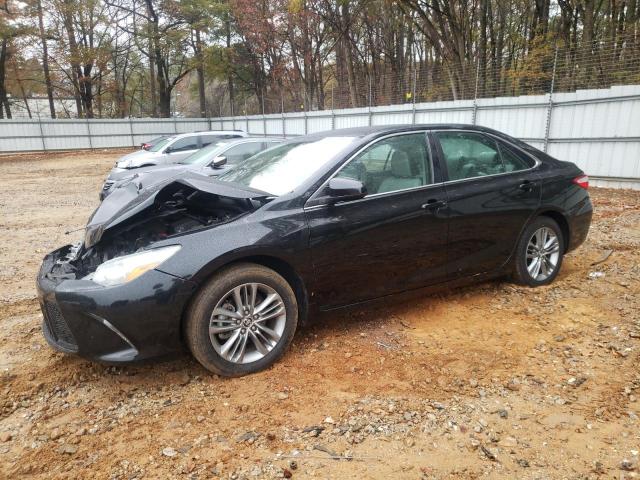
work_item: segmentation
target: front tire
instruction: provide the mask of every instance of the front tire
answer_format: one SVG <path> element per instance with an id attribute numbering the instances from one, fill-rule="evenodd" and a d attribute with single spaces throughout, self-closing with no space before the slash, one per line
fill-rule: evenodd
<path id="1" fill-rule="evenodd" d="M 257 372 L 270 366 L 282 356 L 292 341 L 297 327 L 298 309 L 295 294 L 286 280 L 275 271 L 257 264 L 244 263 L 231 266 L 214 275 L 198 292 L 187 312 L 184 330 L 186 342 L 193 356 L 208 370 L 219 375 L 232 377 Z"/>
<path id="2" fill-rule="evenodd" d="M 556 221 L 546 216 L 540 216 L 534 220 L 525 228 L 518 243 L 515 254 L 514 279 L 519 283 L 533 287 L 547 285 L 554 281 L 561 267 L 564 254 L 564 240 L 562 231 Z"/>

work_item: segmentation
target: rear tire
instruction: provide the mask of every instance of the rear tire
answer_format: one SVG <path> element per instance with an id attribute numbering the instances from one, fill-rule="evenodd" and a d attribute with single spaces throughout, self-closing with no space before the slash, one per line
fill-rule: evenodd
<path id="1" fill-rule="evenodd" d="M 208 370 L 219 375 L 231 377 L 257 372 L 270 366 L 282 356 L 293 340 L 298 320 L 298 308 L 295 294 L 286 280 L 275 271 L 257 264 L 241 263 L 224 269 L 212 277 L 198 292 L 187 311 L 184 328 L 186 342 L 193 356 Z"/>
<path id="2" fill-rule="evenodd" d="M 541 216 L 533 220 L 524 230 L 516 248 L 514 262 L 514 280 L 521 284 L 536 287 L 551 284 L 558 274 L 562 264 L 564 253 L 564 240 L 562 231 L 557 223 L 552 218 Z"/>

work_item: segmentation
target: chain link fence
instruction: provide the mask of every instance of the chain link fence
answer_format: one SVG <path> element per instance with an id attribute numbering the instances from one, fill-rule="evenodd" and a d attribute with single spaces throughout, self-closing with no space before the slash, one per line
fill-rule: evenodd
<path id="1" fill-rule="evenodd" d="M 266 114 L 339 109 L 487 98 L 538 95 L 560 92 L 574 92 L 578 90 L 607 88 L 613 85 L 629 85 L 640 84 L 640 37 L 626 36 L 581 46 L 567 45 L 563 42 L 543 43 L 538 40 L 526 47 L 527 55 L 517 55 L 496 59 L 488 51 L 485 62 L 466 59 L 442 61 L 427 57 L 407 56 L 394 71 L 384 62 L 369 61 L 366 65 L 341 71 L 333 64 L 325 68 L 321 85 L 305 80 L 302 76 L 289 72 L 287 76 L 269 78 L 268 85 L 236 92 L 232 100 L 225 85 L 220 86 L 208 108 L 213 117 Z"/>

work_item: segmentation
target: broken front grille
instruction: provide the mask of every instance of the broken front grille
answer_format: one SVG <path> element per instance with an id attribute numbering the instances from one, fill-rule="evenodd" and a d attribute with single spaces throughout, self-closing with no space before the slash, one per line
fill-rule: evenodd
<path id="1" fill-rule="evenodd" d="M 65 320 L 60 310 L 56 304 L 49 302 L 45 302 L 44 314 L 47 325 L 55 340 L 63 346 L 69 349 L 77 349 L 77 344 L 74 337 Z"/>

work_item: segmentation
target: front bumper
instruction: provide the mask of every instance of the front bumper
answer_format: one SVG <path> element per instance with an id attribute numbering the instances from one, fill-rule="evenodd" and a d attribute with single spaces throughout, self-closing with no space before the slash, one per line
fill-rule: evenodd
<path id="1" fill-rule="evenodd" d="M 48 343 L 57 350 L 77 355 L 92 360 L 110 363 L 131 362 L 161 356 L 182 350 L 180 327 L 182 313 L 195 288 L 193 283 L 157 270 L 152 270 L 124 285 L 112 287 L 104 287 L 87 280 L 65 279 L 55 278 L 51 275 L 52 267 L 70 251 L 68 246 L 53 252 L 45 257 L 37 279 L 38 298 L 43 314 L 43 333 Z"/>

